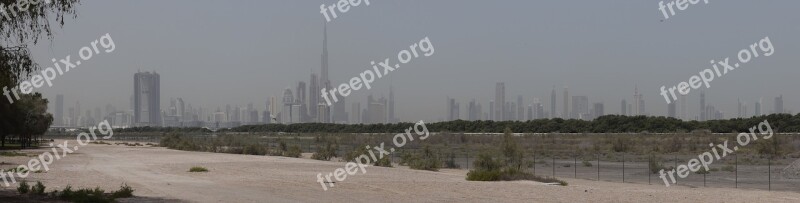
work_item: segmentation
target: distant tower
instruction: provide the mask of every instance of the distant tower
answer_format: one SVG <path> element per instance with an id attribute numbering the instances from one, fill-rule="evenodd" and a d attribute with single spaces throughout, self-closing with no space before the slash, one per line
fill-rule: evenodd
<path id="1" fill-rule="evenodd" d="M 775 114 L 780 114 L 785 113 L 785 111 L 783 105 L 784 104 L 783 100 L 783 96 L 781 94 L 780 96 L 775 98 L 775 102 L 774 111 Z"/>
<path id="2" fill-rule="evenodd" d="M 495 105 L 494 109 L 495 113 L 495 120 L 498 121 L 502 121 L 504 120 L 506 116 L 505 111 L 506 110 L 505 105 L 505 84 L 501 82 L 496 84 Z"/>
<path id="3" fill-rule="evenodd" d="M 627 104 L 626 100 L 623 99 L 621 102 L 621 109 L 620 114 L 626 116 L 628 115 L 626 109 L 627 111 Z"/>
<path id="4" fill-rule="evenodd" d="M 551 92 L 551 99 L 550 106 L 551 104 L 550 111 L 550 118 L 555 118 L 556 116 L 556 95 L 555 86 L 553 86 L 553 88 Z"/>
<path id="5" fill-rule="evenodd" d="M 59 93 L 56 97 L 55 107 L 55 111 L 53 116 L 54 120 L 53 124 L 56 126 L 64 126 L 64 96 L 60 94 Z"/>
<path id="6" fill-rule="evenodd" d="M 700 113 L 701 113 L 700 117 L 700 121 L 703 121 L 707 120 L 707 115 L 708 117 L 706 110 L 705 91 L 701 91 L 700 96 Z"/>
<path id="7" fill-rule="evenodd" d="M 570 100 L 567 86 L 564 87 L 563 102 L 563 107 L 562 118 L 567 119 L 569 119 L 570 112 L 569 109 L 569 102 Z"/>
<path id="8" fill-rule="evenodd" d="M 310 76 L 309 87 L 309 94 L 307 106 L 310 120 L 312 121 L 316 121 L 317 113 L 317 106 L 319 103 L 319 99 L 321 96 L 321 89 L 319 84 L 319 80 L 317 75 L 312 73 Z"/>
<path id="9" fill-rule="evenodd" d="M 632 112 L 633 116 L 637 116 L 641 114 L 639 106 L 640 104 L 640 95 L 638 91 L 638 87 L 636 86 L 635 85 L 635 89 L 633 101 L 633 111 L 635 112 Z"/>
<path id="10" fill-rule="evenodd" d="M 689 120 L 689 118 L 687 116 L 686 96 L 687 95 L 681 95 L 681 101 L 680 105 L 681 119 L 684 120 Z"/>
<path id="11" fill-rule="evenodd" d="M 160 92 L 160 74 L 153 72 L 139 72 L 134 75 L 134 124 L 137 126 L 151 126 L 156 127 L 161 126 Z"/>
<path id="12" fill-rule="evenodd" d="M 389 123 L 393 123 L 396 122 L 395 111 L 395 102 L 393 90 L 393 87 L 390 86 L 389 98 L 388 105 L 388 121 Z M 357 114 L 357 112 L 353 114 Z"/>

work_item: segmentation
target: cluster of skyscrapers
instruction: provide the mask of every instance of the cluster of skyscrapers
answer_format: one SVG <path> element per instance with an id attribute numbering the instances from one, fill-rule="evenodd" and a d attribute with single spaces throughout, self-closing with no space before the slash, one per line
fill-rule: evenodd
<path id="1" fill-rule="evenodd" d="M 545 109 L 545 105 L 536 96 L 527 106 L 522 95 L 518 95 L 516 102 L 506 100 L 506 84 L 501 82 L 495 85 L 495 98 L 489 101 L 489 107 L 488 112 L 484 112 L 481 104 L 473 98 L 466 109 L 466 117 L 460 117 L 460 104 L 455 98 L 446 97 L 446 116 L 445 121 L 464 119 L 469 120 L 520 121 L 551 118 L 591 120 L 606 114 L 605 104 L 601 102 L 589 103 L 589 96 L 579 95 L 570 96 L 569 87 L 564 87 L 561 102 L 561 111 L 557 113 L 557 92 L 555 86 L 551 92 L 549 111 Z M 727 118 L 724 113 L 706 102 L 706 92 L 701 92 L 699 113 L 689 113 L 685 95 L 681 95 L 680 102 L 672 102 L 666 106 L 667 112 L 664 116 L 688 120 L 697 120 L 701 121 Z M 632 100 L 622 99 L 618 115 L 635 116 L 655 116 L 647 111 L 643 94 L 639 92 L 638 87 L 634 87 L 634 92 Z M 764 105 L 761 99 L 755 103 L 755 110 L 752 114 L 747 112 L 747 105 L 738 100 L 738 107 L 737 118 L 764 115 Z M 791 113 L 783 109 L 783 99 L 782 95 L 775 98 L 774 110 L 768 113 Z"/>

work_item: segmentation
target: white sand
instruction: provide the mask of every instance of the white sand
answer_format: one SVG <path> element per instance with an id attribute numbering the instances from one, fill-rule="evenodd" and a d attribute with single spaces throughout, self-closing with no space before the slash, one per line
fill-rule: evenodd
<path id="1" fill-rule="evenodd" d="M 722 188 L 691 188 L 680 186 L 666 187 L 659 185 L 602 182 L 564 178 L 570 185 L 565 187 L 551 186 L 529 181 L 497 182 L 471 182 L 465 180 L 466 170 L 443 170 L 439 172 L 422 171 L 399 168 L 368 167 L 366 175 L 359 173 L 346 179 L 327 191 L 323 191 L 316 179 L 316 174 L 333 172 L 336 168 L 343 167 L 345 163 L 278 157 L 223 154 L 179 151 L 156 147 L 131 147 L 116 145 L 91 145 L 82 148 L 53 164 L 48 173 L 34 173 L 28 178 L 28 182 L 40 180 L 50 189 L 61 189 L 68 184 L 74 187 L 100 187 L 107 190 L 116 190 L 124 182 L 136 189 L 135 195 L 148 198 L 133 199 L 135 202 L 156 199 L 184 200 L 194 202 L 800 202 L 800 193 Z M 31 157 L 0 157 L 1 161 L 19 164 L 27 161 Z M 188 173 L 188 169 L 193 166 L 200 166 L 210 169 L 208 173 Z M 3 164 L 0 168 L 13 168 Z"/>

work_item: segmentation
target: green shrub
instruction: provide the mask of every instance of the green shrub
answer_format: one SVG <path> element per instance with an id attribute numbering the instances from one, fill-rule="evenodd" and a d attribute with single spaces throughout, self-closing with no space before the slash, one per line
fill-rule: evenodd
<path id="1" fill-rule="evenodd" d="M 592 167 L 593 165 L 590 161 L 584 160 L 582 162 L 583 166 L 588 167 Z"/>
<path id="2" fill-rule="evenodd" d="M 111 198 L 115 199 L 118 198 L 126 198 L 133 197 L 133 193 L 134 191 L 131 187 L 126 184 L 122 184 L 124 185 L 120 186 L 120 189 L 112 193 Z"/>
<path id="3" fill-rule="evenodd" d="M 444 166 L 445 168 L 456 169 L 460 168 L 460 165 L 456 163 L 456 157 L 455 153 L 451 153 L 453 152 L 449 153 L 447 158 L 444 163 Z"/>
<path id="4" fill-rule="evenodd" d="M 391 160 L 390 161 L 389 156 L 384 156 L 383 158 L 379 158 L 374 164 L 374 166 L 387 167 L 392 167 Z"/>
<path id="5" fill-rule="evenodd" d="M 317 152 L 314 153 L 311 157 L 312 159 L 329 161 L 330 160 L 334 157 L 338 157 L 337 153 L 338 147 L 338 145 L 334 146 L 333 143 L 327 142 L 325 146 L 326 147 L 321 147 L 317 148 Z"/>
<path id="6" fill-rule="evenodd" d="M 650 171 L 652 174 L 656 174 L 663 169 L 664 169 L 664 165 L 661 162 L 661 158 L 656 156 L 654 156 L 649 159 L 648 163 Z"/>
<path id="7" fill-rule="evenodd" d="M 297 158 L 301 157 L 302 153 L 302 149 L 299 146 L 295 145 L 290 146 L 287 151 L 285 151 L 283 156 Z"/>
<path id="8" fill-rule="evenodd" d="M 21 181 L 23 182 L 20 182 L 18 187 L 17 190 L 20 194 L 26 194 L 30 191 L 30 187 L 28 183 L 25 181 Z"/>
<path id="9" fill-rule="evenodd" d="M 33 194 L 40 195 L 44 195 L 45 193 L 46 187 L 39 181 L 37 181 L 37 184 L 31 187 L 31 193 Z"/>
<path id="10" fill-rule="evenodd" d="M 432 151 L 429 146 L 426 145 L 423 149 L 422 153 L 415 156 L 410 160 L 408 164 L 411 169 L 422 170 L 438 171 L 438 169 L 442 167 L 442 163 L 438 158 Z"/>
<path id="11" fill-rule="evenodd" d="M 189 171 L 190 172 L 208 172 L 208 169 L 207 169 L 203 167 L 195 166 L 196 167 L 191 167 Z"/>

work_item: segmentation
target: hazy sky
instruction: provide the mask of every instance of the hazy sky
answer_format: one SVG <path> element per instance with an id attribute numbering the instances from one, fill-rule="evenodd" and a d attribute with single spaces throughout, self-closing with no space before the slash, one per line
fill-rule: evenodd
<path id="1" fill-rule="evenodd" d="M 445 117 L 445 97 L 449 96 L 461 101 L 463 119 L 469 99 L 478 99 L 488 113 L 488 101 L 494 99 L 495 82 L 506 82 L 507 101 L 516 101 L 517 95 L 523 95 L 527 105 L 536 96 L 549 108 L 549 95 L 553 86 L 557 86 L 558 110 L 562 109 L 562 88 L 569 85 L 570 95 L 587 95 L 590 103 L 604 102 L 606 114 L 618 113 L 621 99 L 632 100 L 634 85 L 645 95 L 649 114 L 665 115 L 667 103 L 659 94 L 659 87 L 676 85 L 710 66 L 709 60 L 736 56 L 738 51 L 769 35 L 775 49 L 775 55 L 759 58 L 713 81 L 710 89 L 706 90 L 708 101 L 731 116 L 736 114 L 736 99 L 740 98 L 748 103 L 748 112 L 753 113 L 752 104 L 760 97 L 764 98 L 767 112 L 771 111 L 774 97 L 783 93 L 786 108 L 795 112 L 800 111 L 797 77 L 800 73 L 795 61 L 800 51 L 800 29 L 797 25 L 799 1 L 787 0 L 771 1 L 715 0 L 690 6 L 664 22 L 656 0 L 634 1 L 611 0 L 553 1 L 510 0 L 496 1 L 449 0 L 431 1 L 413 0 L 393 1 L 372 0 L 371 5 L 354 7 L 328 24 L 331 80 L 337 85 L 370 68 L 370 61 L 396 56 L 397 52 L 427 36 L 436 49 L 432 57 L 419 58 L 372 84 L 377 89 L 356 91 L 347 98 L 348 102 L 356 100 L 366 106 L 366 94 L 387 95 L 390 84 L 395 90 L 398 117 L 402 120 L 436 120 Z M 57 94 L 65 94 L 65 105 L 72 106 L 78 99 L 85 110 L 110 103 L 119 108 L 127 108 L 133 89 L 133 74 L 138 71 L 157 71 L 161 76 L 162 110 L 168 107 L 170 98 L 181 97 L 188 103 L 214 109 L 227 104 L 243 106 L 252 101 L 260 110 L 269 96 L 280 98 L 286 87 L 294 89 L 298 81 L 308 81 L 310 72 L 320 73 L 320 58 L 324 18 L 320 13 L 319 4 L 332 4 L 337 1 L 241 0 L 220 1 L 202 0 L 84 0 L 78 8 L 78 18 L 68 20 L 52 41 L 45 40 L 33 48 L 35 59 L 46 66 L 50 58 L 77 57 L 78 50 L 106 33 L 110 33 L 116 45 L 114 53 L 98 55 L 55 80 L 54 87 L 37 89 L 53 100 Z M 699 91 L 692 91 L 688 98 L 690 113 L 699 110 Z"/>

